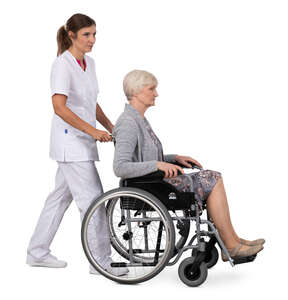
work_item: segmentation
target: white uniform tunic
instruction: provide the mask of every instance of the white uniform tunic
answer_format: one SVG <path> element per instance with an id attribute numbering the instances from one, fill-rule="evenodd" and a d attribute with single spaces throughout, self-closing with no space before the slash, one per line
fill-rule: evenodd
<path id="1" fill-rule="evenodd" d="M 97 79 L 95 71 L 95 65 L 94 61 L 91 57 L 84 55 L 86 63 L 86 70 L 84 71 L 70 52 L 67 49 L 64 53 L 57 57 L 52 66 L 51 77 L 51 97 L 55 94 L 63 94 L 67 96 L 66 106 L 78 116 L 91 125 L 96 128 L 96 112 L 97 96 L 99 91 Z M 86 161 L 90 160 L 97 161 L 99 160 L 97 148 L 95 140 L 89 135 L 71 126 L 58 116 L 54 114 L 52 122 L 50 145 L 50 157 L 54 160 L 62 162 L 81 161 Z"/>

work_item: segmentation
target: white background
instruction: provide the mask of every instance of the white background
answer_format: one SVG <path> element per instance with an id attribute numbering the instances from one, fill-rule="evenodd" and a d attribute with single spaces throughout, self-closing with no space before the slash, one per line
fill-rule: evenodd
<path id="1" fill-rule="evenodd" d="M 243 1 L 188 1 L 183 0 L 173 1 L 109 1 L 27 1 L 2 1 L 1 8 L 1 168 L 1 207 L 0 211 L 1 249 L 1 295 L 2 300 L 19 298 L 42 299 L 124 297 L 145 299 L 149 297 L 178 298 L 191 297 L 233 299 L 270 296 L 285 290 L 287 271 L 286 255 L 287 239 L 286 219 L 287 185 L 287 115 L 288 44 L 287 40 L 288 18 L 288 1 Z M 124 107 L 125 99 L 122 89 L 122 79 L 127 72 L 135 68 L 147 70 L 155 74 L 159 82 L 159 96 L 154 107 L 147 112 L 147 117 L 163 144 L 165 152 L 189 155 L 201 162 L 204 167 L 222 172 L 228 195 L 233 223 L 240 236 L 250 239 L 264 237 L 267 241 L 264 249 L 253 263 L 232 267 L 221 261 L 209 272 L 206 282 L 199 288 L 188 288 L 178 279 L 177 266 L 166 268 L 153 280 L 134 286 L 122 286 L 102 277 L 89 274 L 87 261 L 81 247 L 79 213 L 74 202 L 70 207 L 52 244 L 52 254 L 69 262 L 66 269 L 29 268 L 25 263 L 27 246 L 48 193 L 53 189 L 57 164 L 48 158 L 51 119 L 53 113 L 50 95 L 49 79 L 51 65 L 56 56 L 56 31 L 73 14 L 79 12 L 91 16 L 97 22 L 97 40 L 91 55 L 95 60 L 100 87 L 99 102 L 105 112 L 114 123 Z M 105 191 L 118 186 L 118 180 L 112 172 L 113 144 L 98 144 L 101 162 L 97 163 Z"/>

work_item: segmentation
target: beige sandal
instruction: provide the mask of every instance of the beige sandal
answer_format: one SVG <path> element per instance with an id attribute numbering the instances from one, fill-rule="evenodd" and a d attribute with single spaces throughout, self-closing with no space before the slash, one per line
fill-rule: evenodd
<path id="1" fill-rule="evenodd" d="M 236 247 L 229 249 L 227 249 L 229 254 L 232 259 L 234 259 L 251 256 L 256 254 L 262 250 L 263 248 L 262 243 L 261 245 L 251 246 L 246 250 L 242 250 L 241 252 L 241 249 L 244 245 L 240 243 L 238 243 Z M 228 257 L 225 255 L 223 251 L 221 252 L 222 260 L 225 261 L 223 262 L 228 261 Z"/>
<path id="2" fill-rule="evenodd" d="M 251 241 L 250 241 L 243 239 L 240 238 L 240 243 L 244 245 L 251 246 L 262 245 L 266 242 L 265 241 L 264 239 L 259 239 Z"/>

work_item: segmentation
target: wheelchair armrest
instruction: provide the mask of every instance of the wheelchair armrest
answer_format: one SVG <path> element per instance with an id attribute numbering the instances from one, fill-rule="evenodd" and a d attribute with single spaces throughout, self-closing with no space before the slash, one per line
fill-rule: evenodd
<path id="1" fill-rule="evenodd" d="M 203 169 L 194 163 L 190 162 L 187 163 L 190 164 L 192 169 L 197 169 L 201 170 Z M 180 166 L 182 168 L 188 168 L 188 167 L 183 165 L 180 163 L 176 161 L 172 163 L 172 164 Z"/>
<path id="2" fill-rule="evenodd" d="M 163 171 L 159 170 L 153 172 L 142 176 L 130 178 L 124 179 L 126 181 L 137 181 L 137 182 L 141 181 L 145 182 L 146 181 L 157 181 L 161 180 L 165 177 L 165 173 Z"/>
<path id="3" fill-rule="evenodd" d="M 123 183 L 126 187 L 126 184 L 129 184 L 129 182 L 146 182 L 153 181 L 157 182 L 158 181 L 162 181 L 165 176 L 165 172 L 160 170 L 158 170 L 153 172 L 142 176 L 130 178 L 122 179 L 120 181 L 120 185 L 121 187 Z M 202 168 L 193 163 L 189 162 L 191 165 L 192 170 L 194 168 L 201 170 Z M 177 162 L 176 162 L 172 164 L 174 164 L 179 166 L 183 168 L 187 168 L 187 167 Z M 178 175 L 181 175 L 181 173 L 182 172 L 178 171 Z"/>

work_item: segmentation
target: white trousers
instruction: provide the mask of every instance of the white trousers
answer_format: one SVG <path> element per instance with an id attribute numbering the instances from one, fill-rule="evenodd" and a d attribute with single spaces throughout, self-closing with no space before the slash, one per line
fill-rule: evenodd
<path id="1" fill-rule="evenodd" d="M 55 188 L 53 192 L 49 194 L 39 218 L 38 222 L 29 244 L 27 254 L 36 260 L 42 260 L 50 254 L 50 246 L 60 224 L 66 210 L 74 199 L 80 211 L 81 222 L 85 214 L 92 201 L 103 193 L 103 189 L 94 161 L 83 161 L 81 162 L 58 162 L 58 168 L 55 181 Z M 91 249 L 94 257 L 100 263 L 105 261 L 111 254 L 111 249 L 105 210 L 105 205 L 95 211 L 92 221 L 93 227 L 89 223 L 88 237 L 93 243 L 93 249 Z"/>

